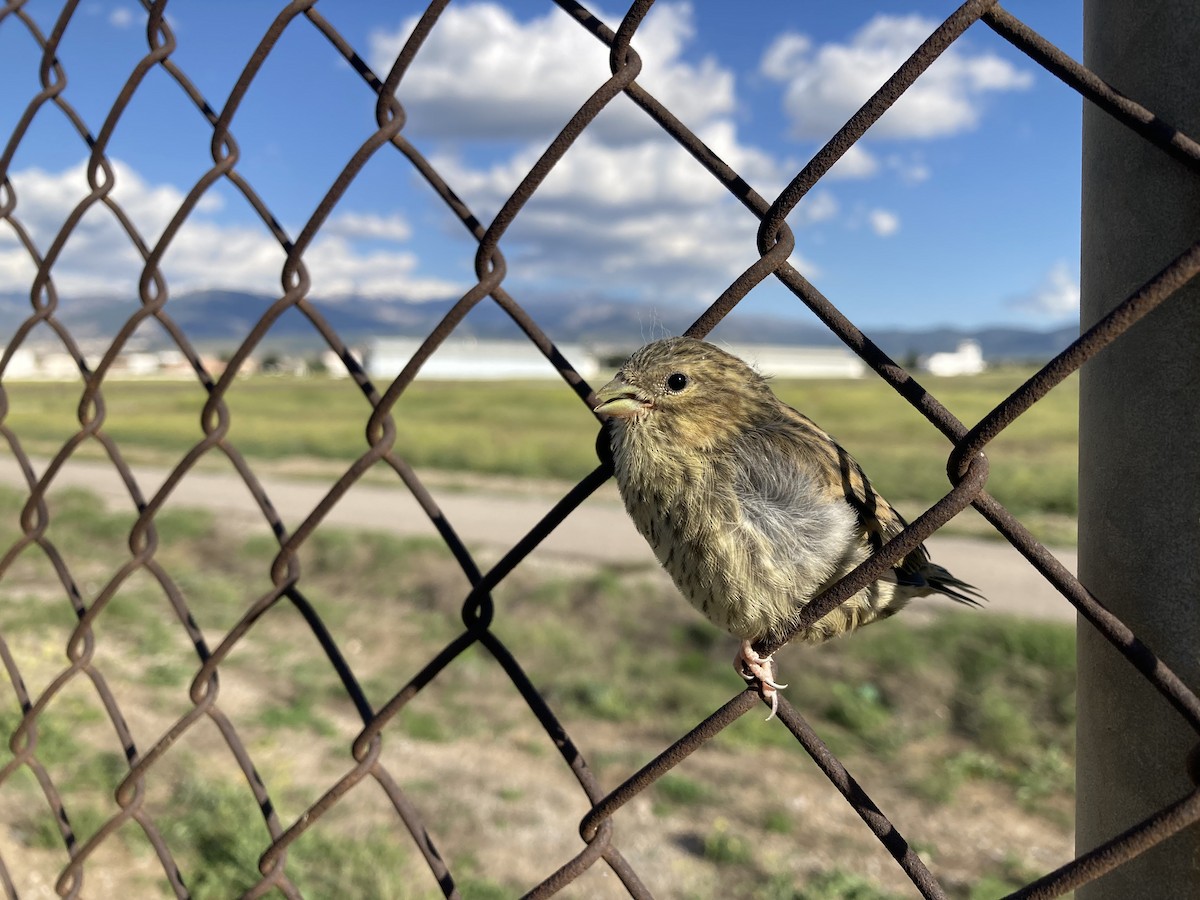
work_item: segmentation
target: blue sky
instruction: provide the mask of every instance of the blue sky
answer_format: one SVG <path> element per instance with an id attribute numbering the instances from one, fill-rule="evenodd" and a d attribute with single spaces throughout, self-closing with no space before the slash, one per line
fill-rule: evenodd
<path id="1" fill-rule="evenodd" d="M 867 327 L 1012 324 L 1043 328 L 1074 320 L 1078 306 L 1079 97 L 978 23 L 805 199 L 788 218 L 798 240 L 793 262 L 852 319 Z M 659 2 L 634 40 L 645 66 L 640 81 L 770 199 L 955 4 L 927 1 L 870 3 L 706 2 Z M 581 303 L 601 298 L 700 311 L 754 260 L 756 221 L 623 96 L 588 129 L 503 238 L 510 293 Z M 562 124 L 608 74 L 606 51 L 552 3 L 451 3 L 401 86 L 409 136 L 482 219 L 489 220 Z M 297 19 L 271 54 L 232 123 L 242 154 L 237 166 L 290 233 L 296 235 L 347 160 L 375 129 L 373 96 L 308 20 Z M 386 146 L 367 164 L 306 256 L 316 298 L 405 296 L 415 300 L 458 295 L 473 283 L 474 242 L 400 155 Z M 153 242 L 191 186 L 211 167 L 209 126 L 164 71 L 151 71 L 116 128 L 107 154 L 118 170 L 113 196 Z M 282 254 L 236 190 L 220 183 L 207 193 L 165 256 L 163 268 L 173 293 L 206 286 L 277 293 Z M 120 0 L 83 0 L 60 47 L 69 100 L 94 135 L 146 45 L 142 7 Z M 167 6 L 179 45 L 172 57 L 215 108 L 222 107 L 244 64 L 282 3 L 178 0 Z M 61 112 L 47 104 L 38 114 L 9 166 L 20 220 L 43 250 L 70 209 L 86 195 L 84 144 Z M 141 273 L 138 258 L 106 209 L 87 213 L 53 271 L 61 294 L 128 293 Z M 417 4 L 325 1 L 316 6 L 383 77 L 422 7 Z M 37 92 L 38 53 L 24 25 L 11 15 L 0 24 L 0 137 L 4 140 Z M 1079 59 L 1082 15 L 1076 3 L 1013 0 L 1005 7 Z M 19 288 L 30 283 L 33 267 L 8 226 L 0 222 L 0 279 Z M 748 312 L 809 314 L 783 289 L 770 282 L 755 289 L 741 307 Z M 47 34 L 60 3 L 31 0 L 24 9 Z M 620 8 L 589 7 L 615 28 Z"/>

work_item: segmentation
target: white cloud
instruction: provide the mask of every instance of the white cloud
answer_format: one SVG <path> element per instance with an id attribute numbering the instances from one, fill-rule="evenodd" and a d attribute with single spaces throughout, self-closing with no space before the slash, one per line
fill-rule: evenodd
<path id="1" fill-rule="evenodd" d="M 936 27 L 936 22 L 914 15 L 900 17 L 878 14 L 855 33 L 847 43 L 816 46 L 808 36 L 791 32 L 780 35 L 766 50 L 759 69 L 766 76 L 787 85 L 784 104 L 796 138 L 826 140 L 866 101 Z M 957 43 L 944 52 L 868 133 L 872 138 L 929 139 L 956 134 L 977 126 L 981 113 L 981 103 L 985 93 L 1026 89 L 1032 85 L 1032 76 L 994 53 L 973 51 Z"/>
<path id="2" fill-rule="evenodd" d="M 512 262 L 511 273 L 522 278 L 550 278 L 583 272 L 593 277 L 622 278 L 652 291 L 680 294 L 701 290 L 713 295 L 754 259 L 757 220 L 726 197 L 724 189 L 680 149 L 664 142 L 647 142 L 616 147 L 603 145 L 586 134 L 575 143 L 524 208 L 500 244 Z M 536 158 L 538 150 L 530 148 L 486 169 L 473 169 L 450 157 L 434 159 L 434 164 L 471 206 L 491 217 Z"/>
<path id="3" fill-rule="evenodd" d="M 575 207 L 586 213 L 626 209 L 706 206 L 728 195 L 723 187 L 685 152 L 666 139 L 628 144 L 615 147 L 603 145 L 587 132 L 576 141 L 537 190 L 532 204 Z M 539 157 L 540 148 L 531 146 L 486 169 L 471 169 L 452 156 L 434 157 L 434 165 L 459 192 L 475 199 L 478 208 L 493 214 Z"/>
<path id="4" fill-rule="evenodd" d="M 895 234 L 900 228 L 900 219 L 896 213 L 882 209 L 874 209 L 869 212 L 867 217 L 869 225 L 876 235 L 882 237 L 889 237 Z"/>
<path id="5" fill-rule="evenodd" d="M 828 172 L 828 177 L 835 179 L 867 179 L 878 173 L 880 166 L 878 159 L 863 147 L 861 143 L 855 143 L 844 153 Z"/>
<path id="6" fill-rule="evenodd" d="M 886 163 L 888 169 L 898 174 L 902 182 L 911 185 L 918 184 L 929 179 L 931 170 L 921 157 L 913 155 L 909 156 L 903 156 L 896 154 L 887 156 Z"/>
<path id="7" fill-rule="evenodd" d="M 1078 280 L 1068 263 L 1060 261 L 1049 270 L 1038 285 L 1028 294 L 1014 298 L 1009 304 L 1014 308 L 1042 317 L 1056 319 L 1061 319 L 1078 314 L 1080 299 L 1080 289 Z"/>
<path id="8" fill-rule="evenodd" d="M 411 230 L 403 218 L 348 212 L 333 216 L 304 256 L 315 295 L 405 296 L 416 300 L 458 294 L 463 286 L 421 274 L 418 257 L 408 250 L 362 246 L 362 240 L 402 243 Z M 201 202 L 167 249 L 161 265 L 171 292 L 219 287 L 278 294 L 285 253 L 266 229 L 222 223 L 210 217 L 224 206 L 218 196 L 212 195 Z M 98 203 L 83 216 L 51 272 L 59 291 L 84 295 L 134 292 L 143 266 L 141 255 L 110 212 Z M 84 162 L 56 174 L 33 168 L 11 174 L 17 205 L 15 217 L 24 225 L 40 252 L 45 252 L 70 211 L 88 194 Z M 115 181 L 112 194 L 152 248 L 185 197 L 171 185 L 151 185 L 125 164 L 114 160 Z M 36 267 L 11 230 L 0 223 L 0 282 L 30 285 Z"/>
<path id="9" fill-rule="evenodd" d="M 500 242 L 514 280 L 531 284 L 598 278 L 614 293 L 673 300 L 712 298 L 757 258 L 757 221 L 709 173 L 626 98 L 619 97 L 603 111 L 552 170 Z M 547 140 L 609 76 L 608 50 L 559 9 L 524 21 L 493 2 L 447 7 L 397 91 L 414 134 L 449 139 L 430 161 L 483 222 L 491 219 L 543 152 Z M 696 62 L 686 54 L 695 31 L 691 5 L 670 2 L 655 6 L 633 40 L 644 64 L 638 82 L 665 104 L 709 146 L 766 198 L 775 196 L 791 175 L 775 158 L 740 141 L 734 118 L 737 106 L 734 75 L 709 57 Z M 376 31 L 371 37 L 370 59 L 385 72 L 416 22 L 412 18 L 395 31 Z M 826 189 L 812 192 L 788 219 L 794 227 L 825 221 L 837 212 L 837 203 Z M 480 155 L 478 141 L 512 140 L 517 148 L 497 159 L 495 147 Z M 600 15 L 614 24 L 620 17 Z"/>
<path id="10" fill-rule="evenodd" d="M 766 50 L 760 63 L 760 71 L 768 77 L 778 81 L 786 81 L 793 77 L 794 71 L 808 55 L 813 47 L 813 42 L 808 36 L 793 32 L 785 32 L 775 39 Z"/>
<path id="11" fill-rule="evenodd" d="M 109 12 L 108 19 L 109 24 L 117 28 L 125 29 L 131 26 L 134 21 L 134 15 L 132 10 L 126 7 L 116 7 Z"/>
<path id="12" fill-rule="evenodd" d="M 711 299 L 758 257 L 756 238 L 759 221 L 684 151 L 666 138 L 614 146 L 602 143 L 585 132 L 555 167 L 500 241 L 510 264 L 510 277 L 537 280 L 598 278 L 615 291 L 680 301 Z M 490 219 L 537 157 L 538 149 L 530 147 L 488 168 L 473 168 L 452 156 L 435 157 L 433 164 L 471 207 Z M 753 182 L 770 183 L 775 191 L 786 183 L 783 173 L 763 154 L 738 146 L 730 123 L 719 123 L 699 136 Z M 788 219 L 795 228 L 830 220 L 838 212 L 838 204 L 826 189 L 812 191 Z M 816 268 L 805 260 L 798 260 L 810 274 Z"/>
<path id="13" fill-rule="evenodd" d="M 360 238 L 388 241 L 400 243 L 411 238 L 412 230 L 407 221 L 397 214 L 382 216 L 367 213 L 345 212 L 332 217 L 323 227 L 321 234 L 333 234 L 348 238 Z"/>
<path id="14" fill-rule="evenodd" d="M 792 219 L 802 225 L 808 225 L 830 220 L 839 212 L 840 207 L 833 195 L 827 191 L 819 190 L 814 190 L 803 199 L 797 208 L 801 215 L 799 220 Z"/>
<path id="15" fill-rule="evenodd" d="M 451 138 L 528 140 L 556 133 L 595 90 L 610 77 L 607 48 L 560 10 L 552 9 L 542 16 L 522 22 L 502 6 L 487 2 L 448 7 L 439 19 L 402 82 L 398 94 L 408 113 L 410 132 Z M 734 76 L 710 57 L 694 63 L 681 60 L 681 52 L 694 33 L 691 6 L 679 2 L 654 7 L 637 33 L 633 43 L 644 64 L 638 81 L 693 129 L 734 111 Z M 638 138 L 659 130 L 628 98 L 619 97 L 607 106 L 588 132 L 613 142 Z M 368 57 L 379 72 L 387 72 L 417 21 L 413 16 L 395 30 L 377 29 L 370 34 Z M 613 23 L 620 17 L 600 16 Z"/>

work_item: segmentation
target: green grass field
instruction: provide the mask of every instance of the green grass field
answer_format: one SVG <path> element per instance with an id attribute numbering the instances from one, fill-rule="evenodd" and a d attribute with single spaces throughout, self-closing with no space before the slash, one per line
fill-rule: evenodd
<path id="1" fill-rule="evenodd" d="M 1069 849 L 1074 727 L 1074 628 L 1063 624 L 1012 620 L 991 612 L 888 621 L 845 641 L 782 651 L 780 663 L 790 698 L 920 848 L 954 898 L 977 900 L 1007 892 L 1050 866 L 1027 847 Z M 705 623 L 670 587 L 643 572 L 543 571 L 522 566 L 495 591 L 496 630 L 570 732 L 609 791 L 737 691 L 732 641 Z M 888 900 L 912 890 L 886 858 L 866 876 L 856 860 L 882 851 L 840 800 L 813 819 L 810 805 L 831 791 L 783 729 L 750 714 L 652 788 L 616 825 L 638 845 L 633 861 L 655 884 L 689 896 L 731 896 L 751 882 L 759 898 Z M 513 897 L 578 850 L 579 790 L 495 660 L 475 646 L 390 723 L 385 733 L 388 763 L 424 814 L 467 898 Z M 461 630 L 460 605 L 469 585 L 440 543 L 321 527 L 300 550 L 301 588 L 327 622 L 377 709 Z M 285 827 L 352 765 L 347 751 L 362 723 L 297 611 L 283 603 L 264 616 L 221 668 L 221 702 L 253 756 Z M 560 382 L 418 383 L 394 408 L 397 451 L 421 472 L 434 469 L 567 483 L 594 469 L 597 421 Z M 251 794 L 214 729 L 198 726 L 166 754 L 147 784 L 147 805 L 198 898 L 236 896 L 252 884 L 268 835 Z M 229 440 L 257 469 L 335 475 L 366 450 L 367 401 L 350 381 L 264 377 L 237 380 L 228 395 Z M 911 516 L 946 492 L 947 440 L 877 379 L 776 382 L 777 393 L 824 426 L 859 459 L 879 488 Z M 127 579 L 97 620 L 94 665 L 118 696 L 143 751 L 192 707 L 186 691 L 199 663 L 156 580 L 142 570 Z M 289 852 L 288 871 L 307 896 L 426 898 L 441 895 L 389 806 L 369 787 L 358 789 Z M 208 513 L 168 507 L 157 518 L 156 564 L 175 581 L 212 648 L 269 584 L 277 542 L 269 533 L 232 533 Z M 1076 507 L 1077 379 L 1071 378 L 1021 419 L 992 446 L 990 490 L 1043 537 L 1069 541 Z M 106 714 L 84 677 L 79 677 L 39 717 L 39 757 L 65 795 L 77 840 L 84 841 L 116 812 L 112 791 L 128 770 Z M 35 697 L 66 664 L 64 649 L 76 620 L 49 559 L 30 546 L 1 573 L 0 635 Z M 104 430 L 130 462 L 171 466 L 201 439 L 202 387 L 188 382 L 112 381 L 104 389 Z M 110 511 L 90 493 L 52 490 L 48 533 L 89 604 L 127 558 L 132 513 Z M 27 891 L 54 880 L 66 857 L 60 832 L 28 767 L 0 785 L 5 860 Z M 6 383 L 7 425 L 30 455 L 54 455 L 79 429 L 77 383 Z M 925 387 L 970 426 L 1030 374 L 1013 368 L 966 379 L 925 379 Z M 128 826 L 111 839 L 96 866 L 124 872 L 121 894 L 163 896 L 164 884 L 144 834 Z M 0 490 L 0 552 L 12 544 L 22 495 Z M 963 836 L 986 808 L 989 844 L 1008 848 L 996 859 Z M 13 702 L 0 709 L 0 732 L 11 735 L 21 714 Z M 104 447 L 90 440 L 76 452 L 98 458 Z M 545 848 L 538 856 L 510 852 L 521 845 Z"/>
<path id="2" fill-rule="evenodd" d="M 988 611 L 900 617 L 818 647 L 789 647 L 779 654 L 787 695 L 920 851 L 956 900 L 995 897 L 1064 861 L 1069 852 L 1074 730 L 1074 626 L 1015 620 Z M 575 740 L 605 790 L 611 790 L 740 689 L 731 665 L 734 645 L 652 574 L 521 566 L 496 589 L 494 628 Z M 756 708 L 617 816 L 618 844 L 655 890 L 671 896 L 889 900 L 912 893 L 897 869 L 778 722 L 767 724 Z M 466 652 L 387 724 L 381 758 L 419 809 L 467 898 L 515 897 L 580 849 L 576 826 L 586 807 L 565 763 L 494 659 L 477 645 Z M 300 588 L 327 624 L 376 710 L 462 629 L 460 609 L 468 584 L 440 542 L 321 527 L 300 551 Z M 355 764 L 348 751 L 362 723 L 301 615 L 285 600 L 260 619 L 221 666 L 219 707 L 236 727 L 286 828 Z M 238 896 L 257 879 L 257 860 L 270 839 L 252 795 L 217 730 L 204 718 L 172 745 L 146 779 L 144 812 L 155 820 L 197 899 Z M 96 619 L 90 663 L 117 697 L 142 754 L 192 707 L 187 691 L 200 662 L 157 580 L 142 570 L 129 577 Z M 367 778 L 288 852 L 288 872 L 307 897 L 430 898 L 440 895 L 411 840 L 373 782 Z M 158 515 L 155 563 L 177 586 L 211 648 L 271 584 L 268 572 L 278 545 L 268 534 L 240 534 L 202 510 L 168 509 Z M 37 756 L 63 794 L 77 841 L 84 842 L 119 811 L 112 793 L 129 768 L 91 681 L 80 671 L 39 716 Z M 77 619 L 46 556 L 30 546 L 3 571 L 0 637 L 34 699 L 70 664 L 63 651 Z M 126 560 L 130 511 L 111 511 L 86 491 L 53 492 L 47 532 L 89 605 Z M 53 879 L 68 857 L 62 837 L 30 769 L 20 765 L 0 786 L 5 862 L 25 894 Z M 106 895 L 166 896 L 166 885 L 145 835 L 132 822 L 110 838 L 85 871 L 94 889 L 102 872 L 120 873 Z M 13 545 L 21 494 L 0 490 L 0 549 Z M 10 737 L 21 716 L 4 675 L 0 733 Z M 596 882 L 584 882 L 572 896 L 608 896 Z M 970 837 L 982 821 L 987 840 Z"/>
<path id="3" fill-rule="evenodd" d="M 596 420 L 572 391 L 559 382 L 417 383 L 395 405 L 396 450 L 417 467 L 543 479 L 576 480 L 595 466 Z M 816 420 L 857 458 L 882 492 L 913 515 L 950 489 L 944 469 L 950 446 L 944 437 L 877 378 L 856 380 L 778 381 L 774 386 L 782 398 Z M 276 461 L 298 456 L 345 465 L 367 449 L 365 428 L 371 407 L 353 383 L 320 378 L 298 379 L 263 376 L 236 381 L 229 393 L 230 443 L 251 460 Z M 1030 516 L 1035 532 L 1042 523 L 1071 519 L 1077 511 L 1077 431 L 1078 380 L 1073 376 L 1018 420 L 989 449 L 991 472 L 988 490 L 1015 513 Z M 203 437 L 199 415 L 207 394 L 196 383 L 113 381 L 106 385 L 104 429 L 131 460 L 172 464 Z M 14 382 L 6 385 L 10 409 L 4 422 L 17 433 L 27 451 L 50 455 L 78 430 L 79 385 Z M 970 427 L 1030 375 L 1028 369 L 998 369 L 973 378 L 925 378 L 922 384 Z M 103 450 L 91 441 L 79 451 L 98 456 Z M 1056 539 L 1069 539 L 1071 529 L 1057 528 Z"/>

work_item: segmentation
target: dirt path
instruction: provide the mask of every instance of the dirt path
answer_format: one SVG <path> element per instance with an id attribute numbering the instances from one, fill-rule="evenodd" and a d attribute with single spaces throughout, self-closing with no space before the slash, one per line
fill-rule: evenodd
<path id="1" fill-rule="evenodd" d="M 1016 615 L 1074 621 L 1074 609 L 1012 548 L 1004 542 L 938 535 L 927 543 L 933 558 L 961 578 L 977 586 L 989 599 L 989 609 Z M 611 483 L 586 500 L 534 553 L 533 558 L 546 561 L 613 564 L 657 568 L 656 560 L 627 517 Z M 447 519 L 469 546 L 505 549 L 530 529 L 562 495 L 550 491 L 497 489 L 484 482 L 480 486 L 431 488 Z M 331 525 L 386 531 L 406 535 L 436 535 L 427 518 L 405 488 L 361 481 L 340 501 L 325 520 Z M 167 501 L 171 507 L 199 507 L 220 512 L 231 523 L 248 527 L 263 524 L 262 514 L 241 479 L 231 469 L 227 472 L 196 470 L 185 476 Z M 289 530 L 297 527 L 326 494 L 330 482 L 263 474 L 260 482 Z M 60 471 L 55 484 L 85 488 L 101 495 L 113 508 L 129 508 L 130 496 L 110 464 L 75 459 Z M 146 497 L 152 497 L 166 477 L 167 469 L 139 465 L 134 472 Z M 19 469 L 10 458 L 0 465 L 0 483 L 25 488 Z M 1076 570 L 1077 556 L 1075 550 L 1059 550 L 1056 556 L 1071 572 Z M 940 606 L 939 599 L 920 602 Z M 40 472 L 45 463 L 35 462 Z"/>

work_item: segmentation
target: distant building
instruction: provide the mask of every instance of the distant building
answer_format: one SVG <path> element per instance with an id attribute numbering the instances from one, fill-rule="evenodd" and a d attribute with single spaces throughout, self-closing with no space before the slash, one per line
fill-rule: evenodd
<path id="1" fill-rule="evenodd" d="M 4 377 L 10 379 L 37 377 L 38 372 L 38 360 L 33 350 L 25 347 L 18 347 L 13 352 L 4 371 Z M 4 349 L 0 349 L 1 355 Z"/>
<path id="2" fill-rule="evenodd" d="M 766 345 L 740 345 L 719 343 L 722 348 L 751 364 L 762 374 L 783 379 L 792 378 L 861 378 L 867 373 L 867 367 L 859 357 L 846 347 L 817 347 Z"/>
<path id="3" fill-rule="evenodd" d="M 119 355 L 114 362 L 113 369 L 113 375 L 125 375 L 131 377 L 143 377 L 155 374 L 160 370 L 160 360 L 158 354 L 147 352 L 130 352 Z"/>
<path id="4" fill-rule="evenodd" d="M 38 363 L 39 370 L 38 377 L 54 380 L 69 380 L 81 378 L 79 366 L 72 355 L 66 352 L 55 351 L 47 353 L 39 356 Z"/>
<path id="5" fill-rule="evenodd" d="M 111 361 L 107 376 L 114 379 L 132 379 L 174 377 L 193 377 L 193 370 L 187 357 L 177 349 L 151 351 L 126 349 Z M 82 377 L 76 359 L 69 352 L 21 347 L 14 351 L 3 374 L 4 379 L 74 380 Z M 102 360 L 103 351 L 86 354 L 85 361 L 90 371 L 94 372 Z M 206 357 L 208 372 L 219 374 L 223 364 L 215 368 L 211 365 L 215 360 Z"/>
<path id="6" fill-rule="evenodd" d="M 965 340 L 960 342 L 955 352 L 941 352 L 932 354 L 923 360 L 922 367 L 931 374 L 941 376 L 975 375 L 983 372 L 986 366 L 980 345 L 975 340 Z"/>
<path id="7" fill-rule="evenodd" d="M 423 365 L 419 377 L 434 380 L 505 380 L 559 378 L 557 371 L 530 341 L 479 340 L 472 338 L 451 338 L 442 344 Z M 374 379 L 392 379 L 402 371 L 422 343 L 419 339 L 397 338 L 376 338 L 366 346 L 363 360 L 366 371 Z M 599 365 L 595 355 L 579 344 L 557 344 L 559 351 L 574 365 L 581 376 L 591 379 L 599 373 Z"/>
<path id="8" fill-rule="evenodd" d="M 213 378 L 219 378 L 224 373 L 227 363 L 218 356 L 211 354 L 200 354 L 200 362 L 205 371 Z"/>
<path id="9" fill-rule="evenodd" d="M 319 360 L 327 376 L 333 378 L 342 378 L 349 377 L 349 372 L 346 364 L 338 353 L 331 349 L 326 349 L 321 353 Z M 349 353 L 359 366 L 363 366 L 363 353 L 355 348 L 348 348 Z"/>
<path id="10" fill-rule="evenodd" d="M 177 349 L 167 349 L 158 352 L 157 356 L 158 360 L 159 372 L 165 375 L 192 377 L 193 373 L 191 364 L 183 352 Z"/>

